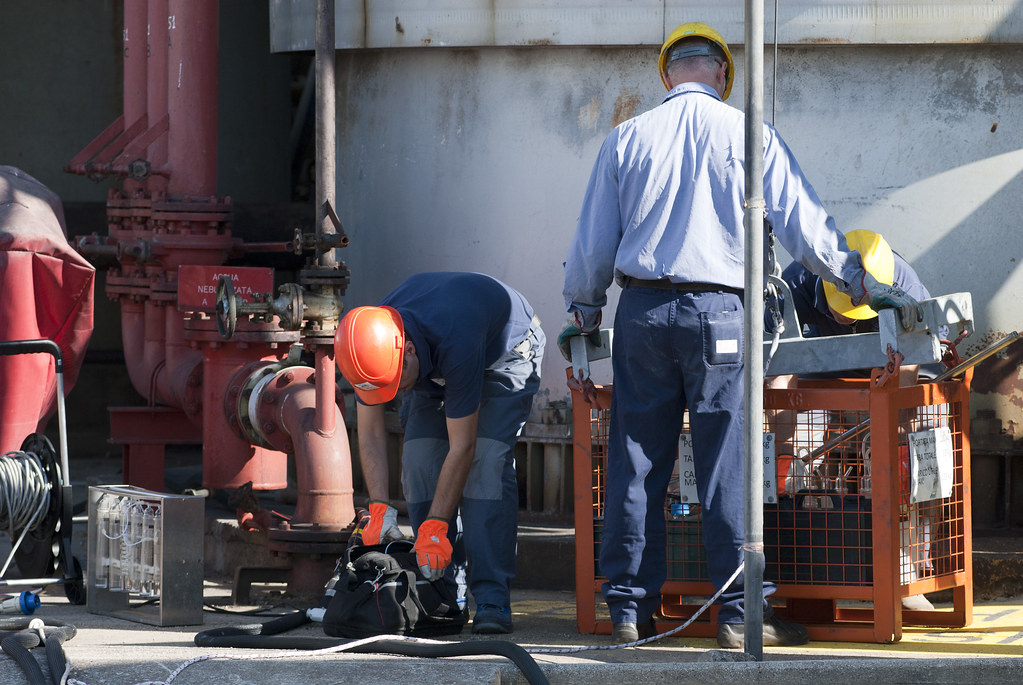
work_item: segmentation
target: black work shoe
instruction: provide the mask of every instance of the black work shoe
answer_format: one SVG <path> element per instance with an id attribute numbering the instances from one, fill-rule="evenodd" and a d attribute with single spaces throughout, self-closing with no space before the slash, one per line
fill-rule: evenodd
<path id="1" fill-rule="evenodd" d="M 809 635 L 805 627 L 799 624 L 786 622 L 777 615 L 773 615 L 763 620 L 763 646 L 793 646 L 805 644 L 809 641 Z M 720 647 L 727 649 L 744 648 L 744 623 L 737 624 L 720 624 L 718 629 L 717 640 Z"/>
<path id="2" fill-rule="evenodd" d="M 472 633 L 477 634 L 507 634 L 513 631 L 510 607 L 502 607 L 494 605 L 483 604 L 478 606 L 473 622 Z"/>
<path id="3" fill-rule="evenodd" d="M 652 618 L 646 622 L 638 624 L 630 622 L 619 622 L 613 624 L 612 644 L 625 644 L 652 637 L 657 634 L 657 631 L 654 619 Z"/>

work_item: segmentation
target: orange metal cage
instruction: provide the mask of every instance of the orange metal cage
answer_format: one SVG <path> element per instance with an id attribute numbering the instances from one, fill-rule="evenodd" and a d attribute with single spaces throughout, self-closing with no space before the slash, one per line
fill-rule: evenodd
<path id="1" fill-rule="evenodd" d="M 901 640 L 903 625 L 963 627 L 972 621 L 972 546 L 969 477 L 969 371 L 965 380 L 884 388 L 869 380 L 800 381 L 798 389 L 765 389 L 765 431 L 773 435 L 773 455 L 765 448 L 765 506 L 764 511 L 765 577 L 779 586 L 772 600 L 780 614 L 807 625 L 813 640 L 890 642 Z M 577 394 L 573 399 L 577 617 L 579 632 L 609 634 L 612 627 L 600 594 L 599 552 L 602 532 L 611 385 L 598 387 L 598 408 L 591 407 Z M 679 500 L 674 482 L 664 509 L 668 521 L 667 580 L 662 588 L 661 623 L 667 629 L 686 621 L 714 590 L 708 578 L 702 541 L 699 503 Z M 901 597 L 951 589 L 953 608 L 930 611 L 903 611 Z M 712 607 L 683 633 L 707 638 L 716 634 L 716 607 Z M 946 445 L 944 466 L 937 475 L 933 462 L 918 456 L 935 434 Z M 944 480 L 942 492 L 921 492 Z M 913 496 L 914 475 L 919 482 Z"/>

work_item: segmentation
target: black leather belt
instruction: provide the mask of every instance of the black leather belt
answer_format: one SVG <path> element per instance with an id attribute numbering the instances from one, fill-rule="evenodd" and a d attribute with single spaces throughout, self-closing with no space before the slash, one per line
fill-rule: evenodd
<path id="1" fill-rule="evenodd" d="M 742 296 L 744 290 L 719 284 L 700 282 L 689 282 L 675 283 L 666 278 L 654 280 L 649 280 L 627 277 L 625 281 L 625 287 L 640 287 L 683 292 L 724 292 Z"/>

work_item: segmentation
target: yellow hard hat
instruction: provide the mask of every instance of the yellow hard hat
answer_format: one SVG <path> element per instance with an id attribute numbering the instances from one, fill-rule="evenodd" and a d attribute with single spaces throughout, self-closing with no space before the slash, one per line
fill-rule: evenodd
<path id="1" fill-rule="evenodd" d="M 659 71 L 663 82 L 666 88 L 670 89 L 667 77 L 667 66 L 670 56 L 669 52 L 671 47 L 680 40 L 687 38 L 701 37 L 710 41 L 720 47 L 724 54 L 727 64 L 726 80 L 723 99 L 727 100 L 731 90 L 734 76 L 734 61 L 726 42 L 717 31 L 704 22 L 690 22 L 677 26 L 664 43 L 661 49 L 658 64 Z M 710 53 L 697 53 L 690 56 Z"/>
<path id="2" fill-rule="evenodd" d="M 894 258 L 891 248 L 881 235 L 867 230 L 854 230 L 845 235 L 849 249 L 860 252 L 863 267 L 879 282 L 891 286 L 894 278 Z M 838 291 L 834 284 L 824 280 L 823 287 L 827 301 L 831 309 L 846 317 L 857 320 L 865 320 L 875 318 L 878 314 L 866 304 L 855 306 L 849 296 Z"/>

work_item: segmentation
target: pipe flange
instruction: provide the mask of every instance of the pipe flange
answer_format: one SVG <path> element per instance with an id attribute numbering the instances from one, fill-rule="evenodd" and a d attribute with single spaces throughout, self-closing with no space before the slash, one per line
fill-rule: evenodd
<path id="1" fill-rule="evenodd" d="M 305 287 L 321 287 L 336 288 L 342 296 L 350 282 L 350 272 L 342 261 L 339 268 L 308 268 L 300 270 L 298 277 L 298 282 Z"/>
<path id="2" fill-rule="evenodd" d="M 255 445 L 266 448 L 272 448 L 272 446 L 265 438 L 262 431 L 258 427 L 258 418 L 255 413 L 258 408 L 259 396 L 263 387 L 282 369 L 281 363 L 269 363 L 261 366 L 248 376 L 242 385 L 238 395 L 235 409 L 238 420 L 238 426 L 245 438 Z"/>
<path id="3" fill-rule="evenodd" d="M 291 436 L 287 434 L 280 422 L 280 409 L 284 398 L 289 392 L 290 387 L 299 384 L 311 387 L 315 384 L 315 370 L 307 365 L 283 365 L 273 376 L 260 381 L 249 399 L 249 418 L 253 427 L 271 448 L 290 454 L 294 453 L 294 444 Z"/>
<path id="4" fill-rule="evenodd" d="M 335 558 L 343 554 L 352 533 L 352 527 L 348 526 L 343 528 L 312 523 L 292 523 L 286 526 L 277 526 L 267 531 L 267 548 L 272 552 L 289 555 L 318 555 Z"/>

